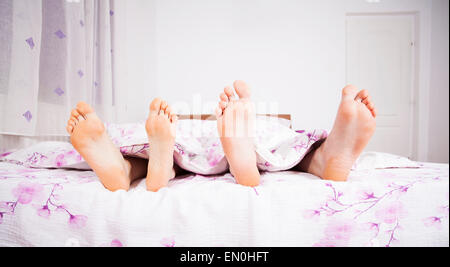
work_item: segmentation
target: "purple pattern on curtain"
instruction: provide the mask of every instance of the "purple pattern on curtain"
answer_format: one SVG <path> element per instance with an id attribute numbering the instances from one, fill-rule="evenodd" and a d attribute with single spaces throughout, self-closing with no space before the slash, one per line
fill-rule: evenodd
<path id="1" fill-rule="evenodd" d="M 114 83 L 114 65 L 112 56 L 114 35 L 114 0 L 104 0 L 100 1 L 82 0 L 75 2 L 63 0 L 0 0 L 0 133 L 18 135 L 36 136 L 45 135 L 66 135 L 65 126 L 70 109 L 74 107 L 78 101 L 84 101 L 92 105 L 104 121 L 114 121 L 115 90 Z"/>
<path id="2" fill-rule="evenodd" d="M 12 33 L 12 24 L 6 22 L 12 21 L 12 1 L 5 1 L 1 0 L 0 3 L 0 62 L 11 62 L 11 57 Z M 0 93 L 6 93 L 8 89 L 9 80 L 10 72 L 10 65 L 6 64 L 0 64 Z M 26 41 L 29 45 L 32 50 L 34 47 L 33 39 L 29 37 Z"/>

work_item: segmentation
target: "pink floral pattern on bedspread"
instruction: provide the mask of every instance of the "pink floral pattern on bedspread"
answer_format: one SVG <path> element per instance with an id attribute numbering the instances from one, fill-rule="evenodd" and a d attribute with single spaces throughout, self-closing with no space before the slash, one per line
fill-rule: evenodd
<path id="1" fill-rule="evenodd" d="M 327 137 L 327 131 L 318 129 L 295 131 L 276 121 L 264 119 L 258 119 L 255 135 L 255 144 L 257 156 L 257 164 L 259 169 L 265 171 L 277 171 L 290 169 L 299 163 L 304 156 L 309 152 L 313 144 Z M 198 174 L 209 175 L 222 173 L 228 170 L 228 164 L 223 151 L 217 132 L 216 121 L 210 121 L 191 120 L 187 121 L 179 121 L 177 128 L 177 132 L 176 143 L 174 149 L 174 158 L 177 165 L 184 169 Z M 107 124 L 108 132 L 116 146 L 120 147 L 120 150 L 124 155 L 143 158 L 148 158 L 148 152 L 149 146 L 143 124 Z"/>
<path id="2" fill-rule="evenodd" d="M 258 126 L 255 135 L 255 143 L 258 168 L 263 171 L 277 171 L 290 169 L 299 163 L 310 150 L 313 144 L 327 137 L 327 131 L 321 130 L 295 131 L 275 121 L 265 120 L 257 120 Z M 197 174 L 210 175 L 223 173 L 228 170 L 228 164 L 217 133 L 216 121 L 193 121 L 180 121 L 177 126 L 177 135 L 174 150 L 174 159 L 176 164 L 186 170 Z M 0 161 L 4 161 L 34 168 L 65 168 L 90 169 L 79 154 L 69 142 L 43 142 L 30 147 L 0 156 Z M 144 124 L 140 123 L 132 124 L 106 124 L 107 131 L 113 142 L 120 150 L 123 155 L 128 156 L 148 159 L 149 144 Z"/>
<path id="3" fill-rule="evenodd" d="M 110 192 L 104 189 L 93 172 L 57 169 L 31 169 L 8 163 L 0 163 L 0 246 L 219 246 L 449 246 L 449 165 L 421 164 L 421 168 L 352 171 L 348 182 L 338 183 L 320 180 L 312 175 L 292 172 L 263 173 L 261 183 L 258 187 L 250 188 L 237 185 L 230 174 L 215 176 L 192 175 L 171 180 L 169 186 L 155 193 L 145 191 L 145 180 L 137 181 L 129 191 Z"/>

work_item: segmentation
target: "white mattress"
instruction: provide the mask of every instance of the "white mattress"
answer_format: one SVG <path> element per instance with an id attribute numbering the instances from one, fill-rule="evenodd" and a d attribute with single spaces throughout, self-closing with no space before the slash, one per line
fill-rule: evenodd
<path id="1" fill-rule="evenodd" d="M 229 174 L 209 177 L 192 175 L 172 180 L 169 186 L 156 193 L 146 191 L 144 179 L 135 183 L 129 191 L 110 192 L 103 187 L 93 172 L 56 169 L 30 169 L 17 165 L 0 162 L 0 246 L 228 246 L 449 246 L 449 165 L 423 164 L 421 168 L 368 169 L 352 172 L 348 182 L 341 183 L 324 181 L 312 175 L 288 171 L 262 174 L 262 184 L 254 188 L 239 186 Z"/>

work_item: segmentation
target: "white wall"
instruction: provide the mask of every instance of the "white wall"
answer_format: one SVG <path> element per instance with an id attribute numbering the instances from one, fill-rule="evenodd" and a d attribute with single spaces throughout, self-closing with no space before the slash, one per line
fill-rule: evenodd
<path id="1" fill-rule="evenodd" d="M 150 97 L 161 96 L 172 103 L 187 102 L 196 113 L 205 111 L 198 104 L 216 100 L 221 88 L 236 79 L 248 80 L 254 90 L 254 99 L 258 102 L 274 102 L 279 104 L 277 112 L 293 114 L 294 128 L 331 128 L 339 100 L 340 90 L 345 84 L 345 18 L 347 13 L 398 12 L 417 12 L 419 24 L 417 41 L 419 46 L 417 81 L 417 143 L 416 160 L 448 161 L 448 150 L 435 155 L 436 148 L 448 144 L 448 120 L 437 120 L 435 114 L 448 113 L 448 103 L 438 97 L 443 94 L 448 94 L 448 66 L 446 77 L 443 69 L 437 81 L 430 81 L 430 75 L 447 63 L 440 61 L 439 54 L 448 53 L 448 25 L 447 30 L 447 44 L 442 44 L 441 27 L 434 27 L 433 38 L 431 32 L 431 24 L 440 25 L 447 15 L 441 14 L 439 18 L 434 17 L 434 13 L 442 9 L 438 6 L 431 11 L 431 0 L 382 0 L 377 4 L 371 4 L 363 0 L 196 0 L 127 0 L 128 59 L 129 86 L 127 114 L 122 120 L 143 120 Z M 436 1 L 436 5 L 447 1 Z M 431 58 L 431 47 L 435 52 Z M 434 88 L 430 94 L 430 86 Z"/>
<path id="2" fill-rule="evenodd" d="M 435 162 L 449 162 L 449 72 L 449 0 L 432 0 L 432 24 L 431 39 L 431 60 L 430 83 L 430 108 L 429 135 L 430 137 L 428 155 L 428 160 Z"/>
<path id="3" fill-rule="evenodd" d="M 294 116 L 294 127 L 299 128 L 327 128 L 331 126 L 339 99 L 340 90 L 345 84 L 344 54 L 345 40 L 341 35 L 345 28 L 344 9 L 338 5 L 328 5 L 334 1 L 283 1 L 261 0 L 233 1 L 212 1 L 198 0 L 192 1 L 162 0 L 157 3 L 157 28 L 156 33 L 157 51 L 157 89 L 162 96 L 173 101 L 190 100 L 192 94 L 202 95 L 202 101 L 217 101 L 220 91 L 236 79 L 243 79 L 253 87 L 254 101 L 262 103 L 274 102 L 279 104 L 277 112 L 290 113 Z"/>
<path id="4" fill-rule="evenodd" d="M 116 32 L 118 41 L 121 46 L 115 50 L 116 59 L 121 65 L 121 73 L 117 76 L 122 78 L 117 82 L 116 93 L 117 93 L 116 102 L 119 107 L 117 117 L 119 123 L 123 123 L 143 121 L 147 116 L 149 100 L 158 95 L 156 87 L 157 73 L 155 32 L 156 14 L 155 1 L 151 0 L 128 0 L 126 1 L 117 1 L 119 7 L 115 7 L 115 15 L 117 21 L 123 22 L 123 25 L 115 25 L 121 28 Z"/>
<path id="5" fill-rule="evenodd" d="M 448 162 L 449 116 L 448 35 L 448 0 L 382 0 L 374 5 L 361 0 L 128 0 L 116 2 L 115 17 L 123 17 L 122 32 L 117 38 L 122 41 L 117 49 L 122 57 L 116 59 L 125 69 L 117 82 L 118 122 L 132 122 L 145 120 L 150 100 L 156 96 L 161 96 L 181 108 L 185 102 L 195 113 L 210 112 L 222 88 L 237 79 L 247 80 L 254 89 L 254 98 L 257 102 L 278 104 L 272 112 L 293 114 L 294 128 L 330 128 L 333 122 L 341 88 L 345 85 L 345 21 L 347 13 L 369 13 L 412 12 L 417 14 L 419 25 L 417 32 L 418 42 L 416 104 L 417 120 L 416 131 L 417 147 L 415 159 L 425 161 Z M 0 136 L 0 147 L 7 148 L 17 146 L 18 142 Z M 211 101 L 211 106 L 203 105 Z"/>

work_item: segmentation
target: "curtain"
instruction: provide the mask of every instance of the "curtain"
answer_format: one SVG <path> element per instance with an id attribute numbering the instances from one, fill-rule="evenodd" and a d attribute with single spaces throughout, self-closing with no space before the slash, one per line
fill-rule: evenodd
<path id="1" fill-rule="evenodd" d="M 111 122 L 115 121 L 115 82 L 118 71 L 114 63 L 116 38 L 115 33 L 115 0 L 0 0 L 0 134 L 26 136 L 57 136 L 66 135 L 65 128 L 71 109 L 81 100 L 91 104 L 104 121 Z"/>

